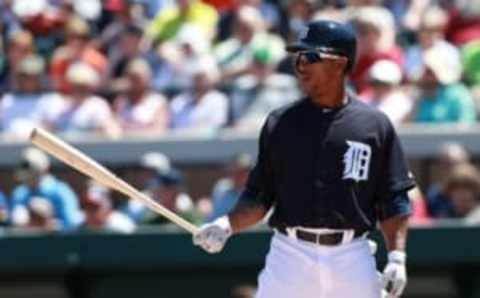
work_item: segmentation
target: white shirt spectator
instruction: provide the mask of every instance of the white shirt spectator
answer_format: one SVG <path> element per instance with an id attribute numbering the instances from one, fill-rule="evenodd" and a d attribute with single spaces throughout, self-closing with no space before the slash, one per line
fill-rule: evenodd
<path id="1" fill-rule="evenodd" d="M 23 94 L 7 93 L 2 98 L 0 102 L 0 130 L 5 133 L 21 137 L 22 136 L 27 136 L 31 130 L 37 123 L 34 112 L 42 96 L 39 94 Z"/>
<path id="2" fill-rule="evenodd" d="M 93 131 L 100 130 L 107 126 L 109 121 L 113 121 L 113 114 L 106 100 L 100 97 L 93 95 L 79 102 L 72 100 L 59 94 L 53 94 L 45 97 L 38 103 L 37 116 L 41 123 L 54 130 L 64 132 L 87 131 Z"/>
<path id="3" fill-rule="evenodd" d="M 385 113 L 389 117 L 393 124 L 397 126 L 406 120 L 412 111 L 413 107 L 413 99 L 404 92 L 400 86 L 402 79 L 402 72 L 400 68 L 395 62 L 387 60 L 380 60 L 375 62 L 369 70 L 369 77 L 371 85 L 371 94 L 362 94 L 361 96 L 365 102 Z"/>
<path id="4" fill-rule="evenodd" d="M 136 227 L 135 223 L 126 215 L 120 212 L 114 211 L 112 211 L 109 215 L 105 223 L 105 227 L 103 227 L 107 230 L 119 232 L 124 233 L 131 233 L 135 231 Z"/>
<path id="5" fill-rule="evenodd" d="M 150 93 L 145 95 L 141 101 L 132 104 L 126 97 L 120 97 L 115 103 L 116 114 L 121 126 L 124 130 L 135 129 L 153 128 L 161 122 L 165 123 L 165 128 L 168 123 L 168 105 L 165 97 L 156 93 Z M 159 117 L 163 117 L 165 119 L 159 119 Z"/>
<path id="6" fill-rule="evenodd" d="M 400 90 L 395 90 L 390 93 L 383 98 L 378 101 L 372 100 L 366 102 L 375 107 L 386 114 L 395 126 L 399 125 L 407 120 L 411 113 L 413 108 L 413 100 Z"/>
<path id="7" fill-rule="evenodd" d="M 226 124 L 228 112 L 228 99 L 224 94 L 216 90 L 210 90 L 205 94 L 196 103 L 194 100 L 191 93 L 187 92 L 179 95 L 172 100 L 171 105 L 172 119 L 171 126 L 174 128 L 219 128 Z"/>

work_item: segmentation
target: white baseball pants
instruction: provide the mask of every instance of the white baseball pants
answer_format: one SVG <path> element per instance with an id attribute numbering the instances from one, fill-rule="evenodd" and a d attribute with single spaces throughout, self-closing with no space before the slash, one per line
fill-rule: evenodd
<path id="1" fill-rule="evenodd" d="M 336 246 L 322 246 L 288 237 L 276 232 L 272 239 L 270 250 L 266 259 L 266 264 L 259 277 L 259 285 L 256 298 L 380 298 L 382 286 L 376 271 L 375 260 L 370 251 L 367 240 L 360 238 L 349 243 Z"/>

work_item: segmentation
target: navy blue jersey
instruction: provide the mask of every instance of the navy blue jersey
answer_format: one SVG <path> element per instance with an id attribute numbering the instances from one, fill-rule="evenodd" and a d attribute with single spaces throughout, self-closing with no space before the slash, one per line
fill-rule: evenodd
<path id="1" fill-rule="evenodd" d="M 411 175 L 398 137 L 389 119 L 382 113 L 350 96 L 347 104 L 337 109 L 326 109 L 316 106 L 308 99 L 301 100 L 271 113 L 261 131 L 257 163 L 250 173 L 246 188 L 241 196 L 241 200 L 252 200 L 264 205 L 266 208 L 275 207 L 269 222 L 272 227 L 289 226 L 298 226 L 319 228 L 354 229 L 364 231 L 374 229 L 377 221 L 399 214 L 412 212 L 406 195 L 399 195 L 414 187 L 415 183 Z"/>

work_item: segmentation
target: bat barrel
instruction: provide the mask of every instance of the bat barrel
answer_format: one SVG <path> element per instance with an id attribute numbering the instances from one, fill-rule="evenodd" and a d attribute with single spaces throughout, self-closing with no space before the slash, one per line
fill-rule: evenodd
<path id="1" fill-rule="evenodd" d="M 41 149 L 47 152 L 66 164 L 98 182 L 127 196 L 140 201 L 145 204 L 148 208 L 161 215 L 193 234 L 199 231 L 197 227 L 166 208 L 149 197 L 137 190 L 129 184 L 115 175 L 110 171 L 77 149 L 66 143 L 60 139 L 44 130 L 39 128 L 34 128 L 29 136 L 32 143 Z"/>

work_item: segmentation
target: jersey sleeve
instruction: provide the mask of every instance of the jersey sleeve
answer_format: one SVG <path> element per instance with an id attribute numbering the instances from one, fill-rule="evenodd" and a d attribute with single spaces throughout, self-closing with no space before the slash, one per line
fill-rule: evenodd
<path id="1" fill-rule="evenodd" d="M 409 190 L 415 187 L 415 181 L 409 169 L 407 161 L 400 141 L 398 136 L 390 122 L 388 120 L 387 127 L 387 132 L 384 145 L 382 171 L 379 175 L 380 178 L 377 184 L 376 194 L 378 201 L 379 217 L 381 220 L 401 214 L 411 214 L 411 208 L 410 203 L 406 194 Z"/>
<path id="2" fill-rule="evenodd" d="M 239 201 L 247 201 L 263 205 L 266 209 L 270 209 L 274 202 L 274 193 L 273 170 L 271 158 L 271 150 L 269 144 L 270 140 L 269 123 L 270 117 L 268 117 L 262 129 L 259 140 L 258 153 L 256 164 L 250 172 L 245 188 L 240 197 Z"/>

